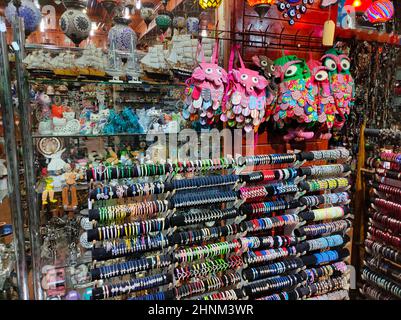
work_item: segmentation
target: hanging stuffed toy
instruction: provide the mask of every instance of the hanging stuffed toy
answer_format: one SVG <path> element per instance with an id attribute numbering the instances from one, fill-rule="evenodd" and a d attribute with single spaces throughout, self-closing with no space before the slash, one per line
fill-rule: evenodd
<path id="1" fill-rule="evenodd" d="M 277 87 L 274 76 L 275 70 L 274 62 L 267 57 L 262 55 L 263 56 L 253 56 L 252 59 L 255 65 L 260 69 L 259 71 L 260 75 L 264 76 L 268 81 L 268 85 L 266 88 L 266 100 L 267 110 L 270 110 L 270 107 L 275 101 L 277 93 Z"/>
<path id="2" fill-rule="evenodd" d="M 321 61 L 312 59 L 312 55 L 310 55 L 310 60 L 306 63 L 311 71 L 311 77 L 313 88 L 313 94 L 316 100 L 318 117 L 318 122 L 321 124 L 319 132 L 317 132 L 321 134 L 315 134 L 316 137 L 327 140 L 331 138 L 331 134 L 330 132 L 333 127 L 334 123 L 336 109 L 335 102 L 334 98 L 331 92 L 328 71 L 327 67 L 322 65 Z"/>
<path id="3" fill-rule="evenodd" d="M 192 121 L 196 120 L 200 115 L 200 123 L 202 126 L 214 124 L 221 112 L 221 106 L 227 83 L 227 72 L 218 65 L 218 52 L 219 44 L 217 40 L 210 63 L 206 63 L 201 44 L 199 45 L 199 49 L 201 56 L 201 62 L 197 68 L 193 72 L 192 77 L 187 80 L 185 107 L 183 111 L 183 116 L 187 121 L 190 117 Z"/>
<path id="4" fill-rule="evenodd" d="M 227 122 L 230 127 L 244 128 L 246 132 L 257 131 L 261 123 L 265 122 L 266 118 L 266 89 L 268 85 L 268 81 L 256 71 L 246 68 L 239 51 L 238 45 L 232 47 L 229 66 L 229 86 L 225 96 L 226 104 L 220 119 L 224 122 Z M 235 53 L 237 52 L 241 67 L 237 69 L 233 69 Z"/>
<path id="5" fill-rule="evenodd" d="M 298 140 L 313 139 L 314 133 L 310 131 L 305 131 L 307 128 L 312 129 L 318 120 L 317 108 L 314 94 L 310 71 L 305 61 L 293 55 L 281 57 L 275 61 L 275 67 L 276 69 L 275 76 L 281 80 L 278 90 L 277 102 L 274 111 L 273 119 L 277 122 L 279 128 L 290 127 L 287 135 L 283 137 L 287 141 L 294 139 Z M 297 128 L 293 129 L 294 124 Z"/>
<path id="6" fill-rule="evenodd" d="M 350 57 L 335 49 L 329 49 L 321 59 L 324 65 L 328 70 L 332 95 L 334 96 L 336 108 L 336 118 L 334 122 L 334 126 L 339 129 L 343 128 L 354 102 L 354 81 L 350 71 Z"/>

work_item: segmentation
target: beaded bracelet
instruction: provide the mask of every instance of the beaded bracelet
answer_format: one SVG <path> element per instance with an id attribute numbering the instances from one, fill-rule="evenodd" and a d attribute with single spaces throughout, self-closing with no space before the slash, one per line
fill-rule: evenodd
<path id="1" fill-rule="evenodd" d="M 334 193 L 326 194 L 322 195 L 306 196 L 300 198 L 300 202 L 304 205 L 308 206 L 309 207 L 317 206 L 323 204 L 334 204 L 332 205 L 338 204 L 345 203 L 349 201 L 349 195 L 346 191 L 341 193 Z"/>
<path id="2" fill-rule="evenodd" d="M 309 221 L 319 222 L 318 221 L 330 220 L 334 220 L 345 217 L 344 216 L 344 208 L 342 207 L 330 207 L 332 208 L 317 209 L 307 212 L 303 212 L 298 215 L 304 220 Z"/>
<path id="3" fill-rule="evenodd" d="M 298 243 L 298 239 L 294 237 L 284 236 L 278 236 L 256 237 L 246 237 L 238 239 L 242 245 L 243 249 L 249 248 L 247 249 L 270 248 L 279 248 L 293 246 Z"/>
<path id="4" fill-rule="evenodd" d="M 244 222 L 245 228 L 248 232 L 256 231 L 269 230 L 275 228 L 281 227 L 287 225 L 294 225 L 298 224 L 300 220 L 298 215 L 292 214 L 294 215 L 285 215 L 276 217 L 268 218 L 264 218 L 252 220 Z"/>
<path id="5" fill-rule="evenodd" d="M 387 216 L 387 215 L 376 212 L 375 212 L 371 214 L 373 221 L 379 223 L 380 226 L 390 229 L 393 233 L 397 234 L 401 234 L 401 220 L 395 219 Z"/>
<path id="6" fill-rule="evenodd" d="M 301 189 L 309 192 L 313 192 L 327 190 L 333 190 L 341 188 L 345 188 L 349 186 L 349 182 L 347 178 L 334 178 L 332 179 L 314 180 L 302 181 L 299 185 Z"/>
<path id="7" fill-rule="evenodd" d="M 377 300 L 395 300 L 395 297 L 392 296 L 388 294 L 382 292 L 378 289 L 372 286 L 365 284 L 364 284 L 362 288 L 362 294 L 368 298 L 370 299 Z"/>
<path id="8" fill-rule="evenodd" d="M 172 197 L 170 201 L 173 208 L 181 208 L 195 206 L 208 205 L 212 204 L 228 202 L 232 202 L 237 200 L 237 193 L 233 191 L 218 191 L 209 190 L 201 193 L 197 193 L 177 194 Z"/>
<path id="9" fill-rule="evenodd" d="M 365 241 L 365 245 L 368 250 L 370 250 L 374 254 L 378 254 L 388 259 L 397 263 L 401 263 L 401 253 L 398 252 L 400 251 L 395 250 L 392 248 L 380 243 L 372 241 L 371 239 L 366 239 Z"/>
<path id="10" fill-rule="evenodd" d="M 240 243 L 237 241 L 229 242 L 224 242 L 216 243 L 203 246 L 187 248 L 188 249 L 180 249 L 175 252 L 174 255 L 175 260 L 180 263 L 214 257 L 227 254 L 235 251 L 240 248 Z"/>
<path id="11" fill-rule="evenodd" d="M 286 248 L 270 249 L 265 250 L 255 251 L 250 251 L 245 254 L 244 257 L 245 262 L 250 266 L 251 266 L 264 263 L 288 256 L 293 256 L 297 254 L 296 249 L 295 247 L 290 247 Z"/>
<path id="12" fill-rule="evenodd" d="M 303 261 L 298 258 L 291 258 L 278 262 L 269 264 L 259 267 L 251 268 L 243 271 L 243 275 L 244 279 L 249 281 L 253 281 L 269 277 L 274 276 L 280 275 L 292 270 L 295 270 L 304 266 Z"/>
<path id="13" fill-rule="evenodd" d="M 238 290 L 230 289 L 232 290 L 221 291 L 217 293 L 211 295 L 207 295 L 202 297 L 196 300 L 215 301 L 235 301 L 240 299 L 244 297 L 244 295 L 242 291 Z"/>
<path id="14" fill-rule="evenodd" d="M 379 229 L 372 226 L 370 226 L 368 230 L 372 237 L 372 240 L 378 240 L 382 241 L 386 244 L 393 246 L 399 249 L 401 249 L 401 237 L 395 236 L 388 232 L 385 232 Z"/>

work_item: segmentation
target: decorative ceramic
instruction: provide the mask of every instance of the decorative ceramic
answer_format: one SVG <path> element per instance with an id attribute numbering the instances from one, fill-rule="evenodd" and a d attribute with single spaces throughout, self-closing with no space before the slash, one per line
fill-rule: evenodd
<path id="1" fill-rule="evenodd" d="M 39 9 L 35 5 L 32 1 L 26 0 L 22 0 L 21 5 L 18 11 L 18 16 L 23 17 L 24 19 L 25 33 L 28 35 L 34 31 L 40 23 L 42 17 Z M 5 15 L 7 20 L 11 23 L 17 11 L 12 1 L 8 5 L 5 10 Z"/>
<path id="2" fill-rule="evenodd" d="M 129 51 L 131 47 L 131 43 L 133 40 L 135 48 L 136 46 L 137 38 L 136 34 L 133 29 L 128 26 L 130 20 L 118 17 L 114 19 L 116 24 L 110 29 L 108 36 L 109 46 L 114 40 L 116 49 L 122 51 Z"/>
<path id="3" fill-rule="evenodd" d="M 199 31 L 199 19 L 195 17 L 189 17 L 187 20 L 186 24 L 188 33 L 196 35 Z"/>
<path id="4" fill-rule="evenodd" d="M 172 19 L 169 13 L 165 12 L 160 12 L 156 18 L 156 24 L 162 32 L 166 32 L 168 29 L 172 24 Z"/>
<path id="5" fill-rule="evenodd" d="M 43 135 L 47 135 L 52 133 L 52 121 L 50 120 L 43 120 L 45 121 L 41 121 L 39 124 L 38 130 L 39 134 Z"/>
<path id="6" fill-rule="evenodd" d="M 150 22 L 154 20 L 155 16 L 155 12 L 153 8 L 150 6 L 146 6 L 148 5 L 144 4 L 140 11 L 141 18 L 142 18 L 147 26 L 149 26 Z"/>
<path id="7" fill-rule="evenodd" d="M 73 43 L 77 46 L 84 40 L 88 38 L 91 30 L 91 21 L 89 17 L 84 13 L 80 10 L 76 8 L 71 8 L 64 12 L 60 19 L 60 25 L 61 29 L 68 38 L 72 40 Z"/>
<path id="8" fill-rule="evenodd" d="M 176 17 L 174 17 L 173 22 L 173 27 L 176 29 L 181 30 L 185 28 L 185 22 L 186 22 L 184 17 L 180 16 Z"/>

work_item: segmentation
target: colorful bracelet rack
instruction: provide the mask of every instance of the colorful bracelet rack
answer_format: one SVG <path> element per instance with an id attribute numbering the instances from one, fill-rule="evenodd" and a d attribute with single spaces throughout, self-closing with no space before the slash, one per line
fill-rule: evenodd
<path id="1" fill-rule="evenodd" d="M 349 186 L 349 182 L 347 178 L 330 178 L 332 179 L 314 180 L 302 181 L 299 185 L 300 189 L 309 192 L 314 192 L 328 190 L 334 190 L 342 188 L 345 188 Z"/>

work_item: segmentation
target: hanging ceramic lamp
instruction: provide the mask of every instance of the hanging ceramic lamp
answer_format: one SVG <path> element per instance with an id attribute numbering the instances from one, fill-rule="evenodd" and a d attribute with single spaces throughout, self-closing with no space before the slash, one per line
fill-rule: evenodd
<path id="1" fill-rule="evenodd" d="M 18 9 L 16 7 L 13 3 L 13 0 L 9 3 L 5 10 L 5 15 L 8 22 L 12 23 L 13 19 L 17 14 L 18 11 L 18 16 L 23 18 L 24 20 L 25 33 L 27 36 L 31 33 L 36 30 L 36 29 L 40 23 L 41 19 L 41 13 L 39 9 L 35 5 L 32 1 L 26 0 L 22 0 L 20 5 Z"/>
<path id="2" fill-rule="evenodd" d="M 384 23 L 388 21 L 393 17 L 394 13 L 394 6 L 391 0 L 379 0 L 372 3 L 372 4 L 366 11 L 364 15 L 365 19 L 374 24 L 379 23 Z"/>
<path id="3" fill-rule="evenodd" d="M 149 3 L 144 3 L 140 11 L 141 18 L 142 18 L 147 26 L 148 28 L 149 26 L 149 25 L 155 18 L 155 13 L 153 4 Z"/>
<path id="4" fill-rule="evenodd" d="M 133 29 L 128 25 L 132 20 L 121 17 L 116 17 L 112 20 L 114 20 L 115 25 L 111 28 L 108 35 L 109 46 L 114 39 L 115 46 L 117 50 L 124 51 L 126 52 L 130 50 L 133 44 L 136 48 L 137 36 Z M 131 43 L 134 42 L 134 44 Z"/>
<path id="5" fill-rule="evenodd" d="M 172 24 L 172 18 L 170 13 L 166 11 L 161 11 L 156 18 L 156 24 L 160 30 L 164 33 L 167 31 Z"/>
<path id="6" fill-rule="evenodd" d="M 198 18 L 196 17 L 188 17 L 187 20 L 186 25 L 188 33 L 193 35 L 196 36 L 199 32 L 199 26 L 200 22 Z"/>
<path id="7" fill-rule="evenodd" d="M 185 28 L 185 23 L 186 21 L 184 17 L 180 16 L 176 16 L 175 18 L 174 16 L 173 22 L 173 26 L 174 28 L 179 30 L 179 31 Z"/>
<path id="8" fill-rule="evenodd" d="M 89 37 L 91 29 L 92 24 L 90 18 L 81 10 L 86 7 L 82 2 L 76 1 L 65 1 L 64 3 L 68 10 L 64 12 L 60 18 L 60 27 L 64 34 L 78 47 L 81 42 Z"/>
<path id="9" fill-rule="evenodd" d="M 215 9 L 219 7 L 221 5 L 222 1 L 223 0 L 199 0 L 199 4 L 202 9 L 211 9 L 209 8 Z"/>
<path id="10" fill-rule="evenodd" d="M 258 14 L 260 18 L 261 18 L 265 17 L 271 6 L 272 5 L 274 5 L 276 1 L 274 0 L 247 0 L 248 5 L 254 9 Z"/>
<path id="11" fill-rule="evenodd" d="M 113 0 L 100 0 L 99 2 L 104 9 L 109 13 L 107 14 L 111 14 L 113 10 L 117 5 L 117 1 Z"/>

